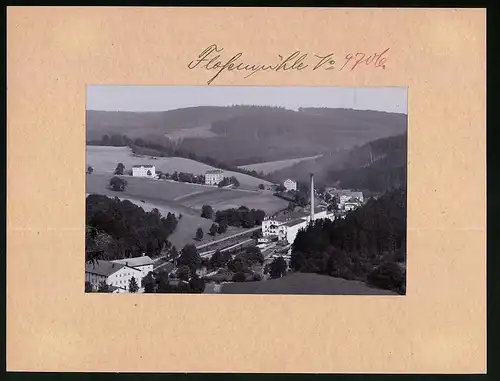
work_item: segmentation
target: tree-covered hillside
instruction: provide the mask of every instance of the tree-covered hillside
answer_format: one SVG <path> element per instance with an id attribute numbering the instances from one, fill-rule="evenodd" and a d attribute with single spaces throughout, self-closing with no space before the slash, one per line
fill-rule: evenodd
<path id="1" fill-rule="evenodd" d="M 336 186 L 340 188 L 360 189 L 368 192 L 381 193 L 394 188 L 406 188 L 407 154 L 407 133 L 375 140 L 361 146 L 324 156 L 317 159 L 298 163 L 288 168 L 271 173 L 268 177 L 278 182 L 288 178 L 294 178 L 300 181 L 307 182 L 311 173 L 315 173 L 315 179 L 318 186 Z"/>
<path id="2" fill-rule="evenodd" d="M 388 192 L 377 199 L 371 199 L 363 206 L 347 214 L 346 219 L 337 219 L 333 222 L 328 220 L 319 220 L 305 230 L 299 231 L 292 247 L 291 268 L 296 271 L 318 273 L 342 278 L 366 281 L 378 287 L 390 289 L 403 293 L 405 289 L 405 274 L 404 267 L 406 260 L 406 192 L 401 189 Z"/>
<path id="3" fill-rule="evenodd" d="M 160 112 L 123 112 L 87 111 L 87 141 L 99 141 L 104 134 L 126 135 L 132 140 L 141 139 L 162 145 L 175 144 L 176 149 L 190 152 L 202 157 L 209 157 L 233 166 L 281 160 L 334 152 L 380 138 L 400 134 L 406 131 L 406 116 L 401 114 L 385 113 L 375 111 L 323 109 L 314 112 L 309 109 L 297 111 L 277 107 L 257 106 L 233 106 L 229 107 L 196 107 Z M 189 130 L 202 128 L 203 133 L 194 134 L 190 135 Z M 177 131 L 176 138 L 172 140 L 169 136 Z"/>

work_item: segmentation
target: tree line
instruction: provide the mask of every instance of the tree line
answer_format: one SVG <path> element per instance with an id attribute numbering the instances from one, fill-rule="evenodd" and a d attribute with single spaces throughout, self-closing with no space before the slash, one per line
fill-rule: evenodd
<path id="1" fill-rule="evenodd" d="M 265 212 L 259 209 L 250 209 L 245 206 L 242 206 L 238 208 L 232 208 L 224 210 L 220 210 L 216 212 L 214 218 L 216 223 L 220 225 L 223 224 L 227 226 L 231 226 L 245 228 L 251 228 L 256 226 L 261 225 L 265 217 Z"/>
<path id="2" fill-rule="evenodd" d="M 319 273 L 347 279 L 353 279 L 365 281 L 381 288 L 394 290 L 401 293 L 405 293 L 405 276 L 403 266 L 406 260 L 406 192 L 402 189 L 396 189 L 386 193 L 378 199 L 371 199 L 363 206 L 347 214 L 344 219 L 328 220 L 319 220 L 310 225 L 307 229 L 299 231 L 293 244 L 290 267 L 295 271 Z"/>

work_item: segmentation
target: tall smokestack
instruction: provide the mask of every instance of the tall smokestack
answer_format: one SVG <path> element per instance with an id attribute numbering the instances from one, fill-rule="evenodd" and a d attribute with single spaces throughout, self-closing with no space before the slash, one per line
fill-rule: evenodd
<path id="1" fill-rule="evenodd" d="M 311 173 L 310 176 L 310 218 L 311 222 L 314 221 L 314 180 L 313 173 Z"/>

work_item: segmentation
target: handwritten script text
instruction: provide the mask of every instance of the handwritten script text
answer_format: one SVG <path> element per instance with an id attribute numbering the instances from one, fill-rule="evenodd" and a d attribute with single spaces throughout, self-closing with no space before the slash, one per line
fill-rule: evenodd
<path id="1" fill-rule="evenodd" d="M 259 72 L 271 71 L 274 72 L 286 72 L 295 71 L 299 72 L 307 70 L 315 71 L 319 70 L 336 71 L 350 71 L 359 70 L 364 67 L 371 67 L 385 70 L 389 48 L 379 50 L 381 51 L 368 53 L 364 52 L 349 52 L 345 54 L 327 53 L 329 54 L 311 54 L 298 51 L 284 55 L 278 54 L 276 59 L 272 62 L 267 64 L 253 63 L 246 62 L 241 52 L 223 57 L 224 48 L 212 44 L 206 48 L 193 60 L 188 65 L 189 70 L 200 69 L 205 70 L 214 74 L 207 82 L 208 86 L 223 73 L 235 71 L 247 73 L 244 78 L 247 78 Z"/>

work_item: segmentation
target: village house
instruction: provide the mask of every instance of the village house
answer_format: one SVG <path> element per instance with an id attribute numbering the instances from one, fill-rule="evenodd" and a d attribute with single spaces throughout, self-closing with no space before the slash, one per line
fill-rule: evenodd
<path id="1" fill-rule="evenodd" d="M 153 271 L 153 261 L 150 257 L 143 254 L 143 256 L 138 257 L 128 258 L 117 260 L 113 260 L 112 262 L 130 267 L 141 272 L 141 278 L 145 277 L 148 273 Z"/>
<path id="2" fill-rule="evenodd" d="M 131 278 L 134 277 L 139 287 L 141 286 L 142 277 L 142 273 L 141 271 L 122 264 L 103 260 L 99 260 L 95 263 L 86 263 L 85 268 L 85 281 L 91 283 L 93 290 L 98 290 L 100 282 L 104 282 L 108 285 L 113 287 L 113 292 L 127 292 Z"/>
<path id="3" fill-rule="evenodd" d="M 347 203 L 358 203 L 360 206 L 364 201 L 363 192 L 359 191 L 353 191 L 349 189 L 326 188 L 326 192 L 331 196 L 336 198 L 338 201 L 340 209 L 344 209 L 344 205 Z M 349 208 L 353 207 L 351 205 Z"/>
<path id="4" fill-rule="evenodd" d="M 155 166 L 153 165 L 134 165 L 132 168 L 132 175 L 135 177 L 143 177 L 154 178 L 156 177 L 156 173 Z"/>
<path id="5" fill-rule="evenodd" d="M 291 179 L 288 179 L 284 181 L 284 184 L 283 184 L 287 191 L 297 191 L 297 182 Z"/>
<path id="6" fill-rule="evenodd" d="M 219 169 L 212 169 L 214 170 L 210 170 L 206 171 L 205 176 L 205 184 L 208 185 L 216 185 L 220 183 L 223 179 L 224 178 L 223 173 L 223 171 Z"/>

